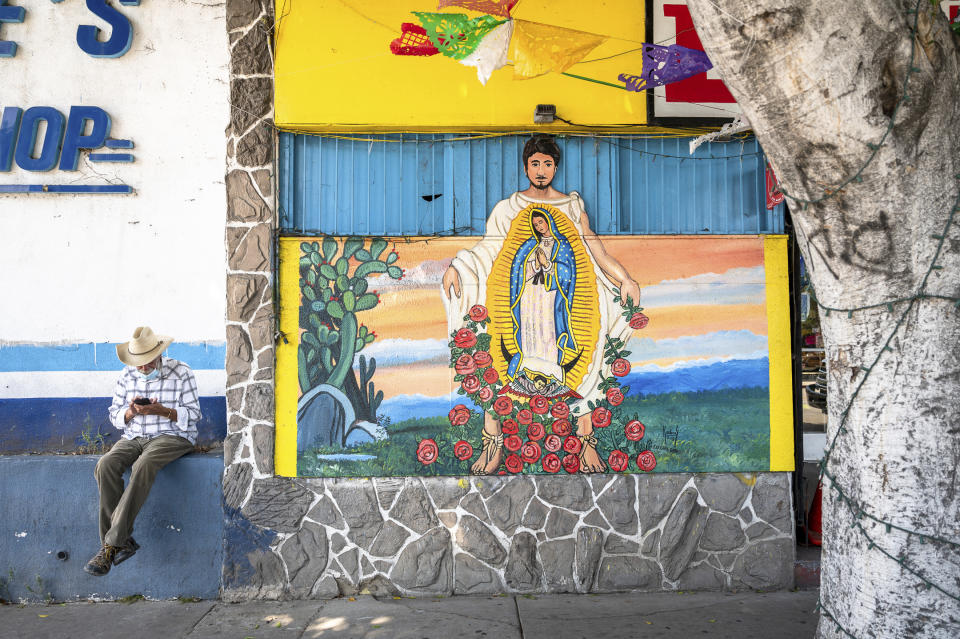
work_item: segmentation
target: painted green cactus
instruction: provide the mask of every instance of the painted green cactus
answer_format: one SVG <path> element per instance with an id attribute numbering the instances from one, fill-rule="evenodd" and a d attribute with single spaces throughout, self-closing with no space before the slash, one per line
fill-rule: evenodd
<path id="1" fill-rule="evenodd" d="M 359 381 L 352 366 L 357 354 L 376 339 L 376 334 L 358 322 L 357 315 L 376 306 L 380 302 L 377 292 L 368 290 L 368 276 L 381 274 L 397 280 L 403 278 L 403 270 L 396 265 L 398 254 L 392 250 L 387 253 L 388 242 L 381 238 L 370 238 L 368 247 L 366 238 L 348 237 L 341 241 L 327 235 L 319 241 L 301 242 L 300 275 L 299 285 L 302 295 L 300 311 L 300 327 L 302 331 L 298 353 L 299 384 L 303 394 L 320 384 L 327 384 L 342 390 L 350 400 L 359 419 L 375 422 L 377 409 L 383 398 L 382 391 L 376 392 L 371 379 L 376 368 L 375 358 L 359 357 Z"/>

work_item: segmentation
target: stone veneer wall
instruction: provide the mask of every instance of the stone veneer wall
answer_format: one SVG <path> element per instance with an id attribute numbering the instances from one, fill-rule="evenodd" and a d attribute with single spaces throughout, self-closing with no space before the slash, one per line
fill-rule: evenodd
<path id="1" fill-rule="evenodd" d="M 255 481 L 271 481 L 274 468 L 274 374 L 275 312 L 272 287 L 274 248 L 272 239 L 275 227 L 274 166 L 272 31 L 274 21 L 273 0 L 227 0 L 226 22 L 231 50 L 230 81 L 230 123 L 226 130 L 227 162 L 225 181 L 227 202 L 226 241 L 227 248 L 226 387 L 228 433 L 224 443 L 224 491 L 227 503 L 239 505 L 248 498 Z M 227 590 L 257 579 L 260 564 L 252 565 L 246 554 L 250 548 L 260 548 L 271 533 L 250 525 L 237 510 L 227 507 L 223 588 Z M 270 552 L 266 554 L 252 561 L 269 564 Z"/>
<path id="2" fill-rule="evenodd" d="M 617 475 L 547 477 L 419 478 L 257 480 L 239 512 L 245 526 L 268 530 L 258 545 L 243 546 L 244 557 L 226 550 L 236 563 L 248 560 L 250 565 L 227 565 L 223 597 L 230 600 L 258 597 L 322 598 L 361 592 L 384 595 L 488 594 L 510 592 L 603 592 L 622 591 L 780 589 L 793 586 L 794 545 L 789 473 L 765 473 L 753 475 L 709 474 Z M 228 494 L 228 507 L 235 508 L 243 498 Z M 244 583 L 226 580 L 242 573 L 250 579 Z"/>
<path id="3" fill-rule="evenodd" d="M 794 547 L 789 473 L 466 478 L 290 479 L 273 476 L 274 424 L 273 384 L 275 312 L 272 289 L 275 218 L 271 40 L 274 17 L 272 0 L 227 0 L 227 24 L 231 49 L 231 118 L 227 133 L 227 391 L 228 433 L 224 447 L 224 503 L 226 512 L 222 590 L 223 599 L 328 597 L 366 591 L 376 594 L 462 594 L 514 592 L 602 592 L 636 589 L 778 589 L 792 586 Z"/>

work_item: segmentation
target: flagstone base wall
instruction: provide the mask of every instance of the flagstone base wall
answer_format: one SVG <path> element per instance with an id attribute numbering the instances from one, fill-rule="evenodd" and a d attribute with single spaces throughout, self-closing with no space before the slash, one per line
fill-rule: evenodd
<path id="1" fill-rule="evenodd" d="M 755 475 L 705 474 L 477 478 L 303 479 L 267 478 L 249 481 L 251 489 L 228 493 L 227 552 L 223 589 L 223 598 L 232 601 L 253 598 L 327 598 L 366 592 L 378 595 L 424 595 L 695 590 L 775 590 L 793 587 L 794 544 L 789 473 L 768 473 Z"/>
<path id="2" fill-rule="evenodd" d="M 226 516 L 221 590 L 224 600 L 331 597 L 360 592 L 413 595 L 696 589 L 701 590 L 779 589 L 793 587 L 794 542 L 789 474 L 662 474 L 538 477 L 346 479 L 291 479 L 274 476 L 274 346 L 277 310 L 272 296 L 274 211 L 274 132 L 272 126 L 272 69 L 270 42 L 274 21 L 272 0 L 227 0 L 227 25 L 231 49 L 231 123 L 227 130 L 227 355 L 226 359 L 228 431 L 224 446 L 223 496 Z"/>

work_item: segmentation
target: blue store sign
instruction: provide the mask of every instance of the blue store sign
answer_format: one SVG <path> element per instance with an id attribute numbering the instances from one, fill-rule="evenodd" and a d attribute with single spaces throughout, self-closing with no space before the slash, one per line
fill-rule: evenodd
<path id="1" fill-rule="evenodd" d="M 91 152 L 103 148 L 114 150 L 130 150 L 135 146 L 130 139 L 111 139 L 111 118 L 104 109 L 94 106 L 71 106 L 68 115 L 48 106 L 21 107 L 7 106 L 0 113 L 0 173 L 12 171 L 14 163 L 22 170 L 34 172 L 77 171 L 81 150 L 89 150 L 88 159 L 92 162 L 134 162 L 134 155 L 129 152 Z M 122 56 L 129 50 L 133 37 L 133 27 L 129 19 L 105 0 L 86 0 L 86 6 L 95 15 L 110 25 L 109 36 L 104 35 L 98 27 L 91 25 L 78 25 L 75 39 L 79 48 L 93 58 L 114 58 Z M 92 185 L 0 184 L 0 193 L 132 193 L 132 187 L 124 184 L 102 184 Z M 0 27 L 24 22 L 26 11 L 23 7 L 10 6 L 7 0 L 0 0 Z M 0 58 L 16 56 L 18 43 L 6 40 L 0 34 Z M 120 5 L 139 6 L 139 0 L 120 0 Z"/>

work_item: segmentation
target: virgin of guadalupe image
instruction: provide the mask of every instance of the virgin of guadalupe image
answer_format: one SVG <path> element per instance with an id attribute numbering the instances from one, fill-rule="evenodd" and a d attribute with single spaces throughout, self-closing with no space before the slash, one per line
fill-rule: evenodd
<path id="1" fill-rule="evenodd" d="M 535 398 L 567 403 L 576 417 L 576 435 L 581 442 L 579 470 L 586 473 L 603 472 L 607 469 L 598 452 L 587 403 L 602 400 L 599 384 L 610 371 L 602 356 L 606 338 L 628 339 L 632 332 L 621 312 L 628 299 L 636 304 L 640 297 L 640 287 L 617 260 L 607 253 L 600 238 L 593 232 L 578 192 L 562 193 L 551 186 L 562 156 L 553 136 L 537 135 L 525 142 L 521 164 L 531 186 L 497 203 L 487 220 L 486 234 L 474 247 L 459 251 L 442 278 L 443 296 L 450 331 L 457 331 L 470 309 L 480 304 L 489 310 L 490 357 L 503 385 L 497 393 L 521 406 Z M 501 416 L 485 412 L 481 454 L 470 470 L 476 475 L 496 474 L 504 458 Z M 622 302 L 614 302 L 618 290 Z"/>
<path id="2" fill-rule="evenodd" d="M 521 401 L 539 394 L 549 399 L 582 398 L 566 384 L 566 374 L 581 357 L 571 325 L 572 304 L 575 298 L 576 262 L 571 244 L 559 230 L 545 207 L 534 207 L 529 213 L 530 236 L 520 247 L 512 261 L 510 276 L 511 349 L 501 340 L 499 347 L 508 364 L 506 377 L 511 381 L 499 391 Z"/>

